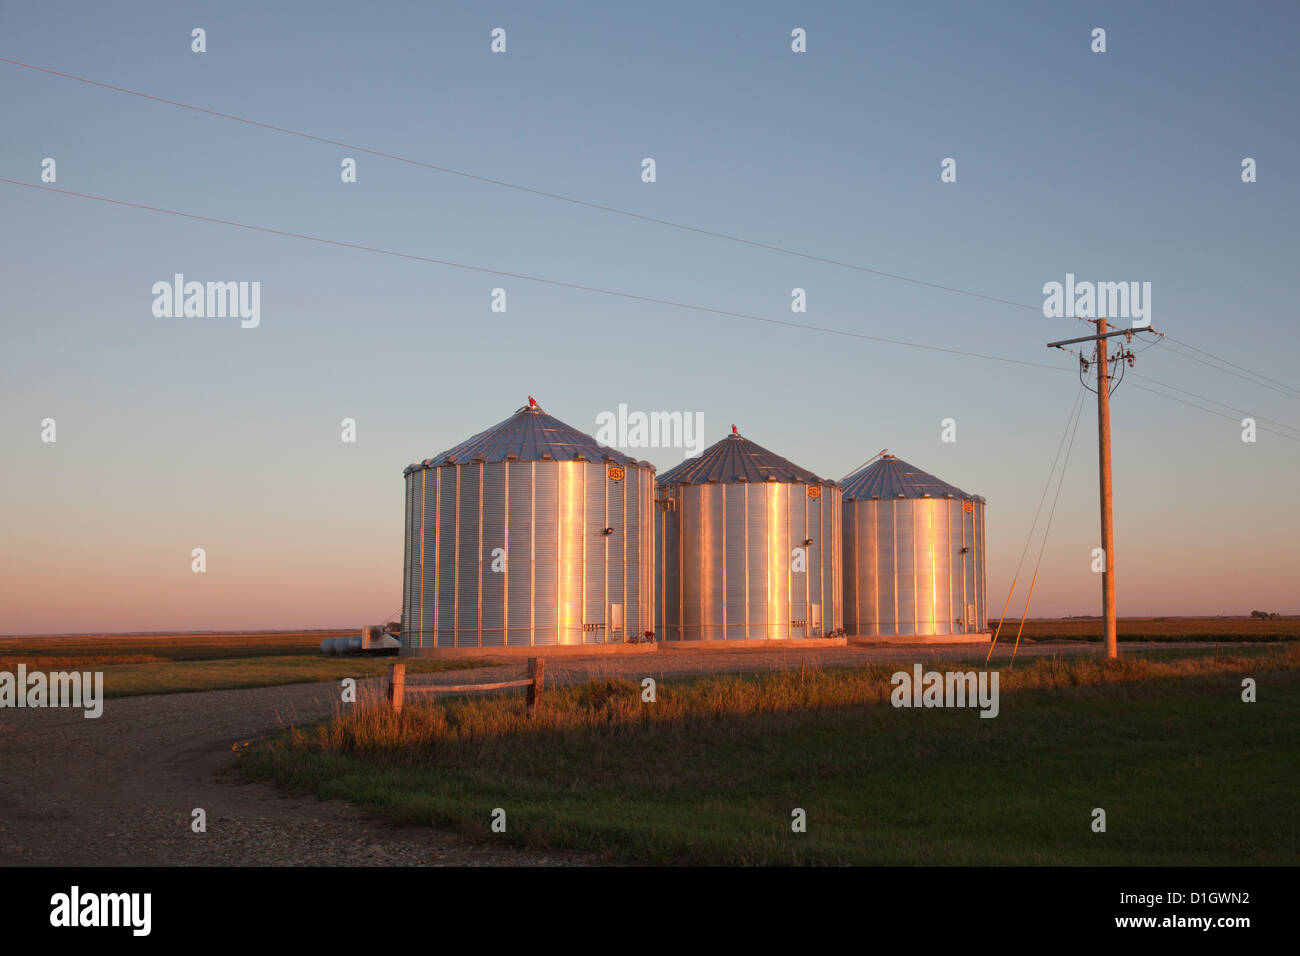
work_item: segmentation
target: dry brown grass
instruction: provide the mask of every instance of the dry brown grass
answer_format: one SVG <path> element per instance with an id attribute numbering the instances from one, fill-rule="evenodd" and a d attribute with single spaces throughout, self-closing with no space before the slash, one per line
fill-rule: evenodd
<path id="1" fill-rule="evenodd" d="M 119 665 L 169 662 L 174 659 L 159 655 L 141 654 L 40 655 L 16 654 L 6 657 L 0 655 L 0 672 L 9 671 L 14 673 L 19 663 L 25 664 L 29 672 L 72 669 L 98 669 L 108 666 Z"/>
<path id="2" fill-rule="evenodd" d="M 1199 651 L 1160 649 L 1110 664 L 1094 655 L 1020 661 L 1015 672 L 1000 667 L 1000 715 L 992 721 L 962 709 L 905 710 L 889 706 L 890 676 L 908 663 L 851 668 L 790 670 L 660 681 L 655 704 L 642 704 L 640 683 L 616 678 L 547 690 L 542 713 L 530 722 L 520 693 L 414 704 L 399 716 L 376 707 L 260 740 L 239 757 L 243 773 L 329 798 L 352 800 L 404 824 L 453 825 L 485 840 L 580 848 L 636 862 L 701 864 L 1196 865 L 1294 864 L 1298 773 L 1292 740 L 1300 706 L 1300 648 L 1276 646 Z M 1091 832 L 1088 810 L 1104 805 L 1116 825 L 1104 841 Z M 1261 703 L 1246 705 L 1240 699 L 1242 676 L 1258 678 Z M 791 807 L 805 808 L 815 825 L 796 835 L 790 829 Z M 490 832 L 488 821 L 498 808 L 509 808 L 509 832 Z M 970 670 L 971 662 L 929 661 L 926 670 Z"/>
<path id="3" fill-rule="evenodd" d="M 616 733 L 660 722 L 717 721 L 732 716 L 775 715 L 886 703 L 892 690 L 891 675 L 912 665 L 873 663 L 863 668 L 802 668 L 755 674 L 722 674 L 659 685 L 656 704 L 647 707 L 641 700 L 641 684 L 624 678 L 599 678 L 583 685 L 546 689 L 544 707 L 530 720 L 519 693 L 418 699 L 396 715 L 375 697 L 310 729 L 290 728 L 289 736 L 272 745 L 328 753 L 363 753 L 401 762 L 423 762 L 447 747 L 458 748 L 511 735 L 533 735 L 580 730 Z M 1114 685 L 1236 673 L 1300 669 L 1300 645 L 1289 644 L 1261 653 L 1156 659 L 1128 655 L 1112 662 L 1100 657 L 1036 658 L 1013 670 L 998 666 L 1000 693 Z M 925 670 L 966 672 L 980 669 L 975 661 L 926 661 Z"/>

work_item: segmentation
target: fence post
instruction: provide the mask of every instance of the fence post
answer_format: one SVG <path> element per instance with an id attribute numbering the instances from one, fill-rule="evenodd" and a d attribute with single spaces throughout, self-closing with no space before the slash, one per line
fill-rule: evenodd
<path id="1" fill-rule="evenodd" d="M 527 658 L 527 676 L 532 682 L 527 688 L 527 714 L 529 718 L 533 717 L 541 700 L 544 684 L 544 659 L 538 658 Z"/>
<path id="2" fill-rule="evenodd" d="M 387 700 L 392 710 L 396 713 L 400 713 L 403 705 L 405 668 L 404 662 L 398 661 L 391 665 L 387 690 Z"/>

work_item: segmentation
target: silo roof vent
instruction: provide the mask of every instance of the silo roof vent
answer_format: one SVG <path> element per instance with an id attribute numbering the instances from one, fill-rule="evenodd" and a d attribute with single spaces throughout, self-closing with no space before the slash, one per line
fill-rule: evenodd
<path id="1" fill-rule="evenodd" d="M 932 497 L 946 497 L 984 502 L 984 498 L 966 492 L 892 455 L 885 454 L 875 461 L 846 478 L 843 483 L 844 497 L 846 501 L 877 498 L 895 498 L 916 499 Z"/>
<path id="2" fill-rule="evenodd" d="M 406 471 L 472 461 L 490 463 L 509 461 L 604 461 L 653 469 L 653 465 L 601 444 L 593 437 L 546 413 L 532 396 L 528 396 L 528 404 L 520 408 L 509 418 L 416 466 L 407 467 Z"/>
<path id="3" fill-rule="evenodd" d="M 741 436 L 733 424 L 731 433 L 695 457 L 686 460 L 658 477 L 658 485 L 745 482 L 774 482 L 836 485 L 833 481 L 826 480 L 807 470 Z"/>

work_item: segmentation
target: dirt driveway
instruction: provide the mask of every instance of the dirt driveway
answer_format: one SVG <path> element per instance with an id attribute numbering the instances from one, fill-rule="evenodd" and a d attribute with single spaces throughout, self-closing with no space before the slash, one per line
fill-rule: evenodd
<path id="1" fill-rule="evenodd" d="M 108 699 L 100 719 L 85 719 L 79 711 L 55 709 L 0 710 L 0 866 L 31 865 L 253 865 L 257 866 L 406 865 L 589 865 L 601 861 L 583 854 L 476 845 L 458 833 L 428 828 L 396 827 L 342 802 L 287 796 L 267 785 L 241 782 L 230 773 L 232 744 L 267 734 L 285 723 L 314 721 L 333 712 L 340 695 L 337 683 Z M 636 657 L 548 658 L 547 681 L 565 683 L 616 676 L 665 680 L 675 675 L 765 670 L 784 667 L 861 665 L 870 660 L 913 661 L 934 655 L 937 648 L 895 647 L 770 651 L 663 652 Z M 523 674 L 522 662 L 501 667 L 411 676 L 408 683 L 463 683 L 509 679 Z M 1022 655 L 1098 653 L 1097 646 L 1065 644 L 1021 648 Z M 941 649 L 945 658 L 984 658 L 984 645 L 954 645 Z M 197 807 L 207 811 L 207 833 L 191 833 L 191 812 Z M 1125 645 L 1127 649 L 1189 645 Z M 380 682 L 371 681 L 367 689 L 374 694 Z"/>

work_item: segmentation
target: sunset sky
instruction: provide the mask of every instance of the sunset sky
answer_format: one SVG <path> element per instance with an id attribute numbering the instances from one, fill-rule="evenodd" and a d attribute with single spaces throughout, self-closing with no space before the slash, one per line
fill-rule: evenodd
<path id="1" fill-rule="evenodd" d="M 132 4 L 130 20 L 106 4 L 0 6 L 0 57 L 415 160 L 876 270 L 861 271 L 694 233 L 223 119 L 0 62 L 0 178 L 41 186 L 42 159 L 57 160 L 54 188 L 590 287 L 1049 366 L 1025 366 L 690 310 L 246 230 L 0 182 L 0 633 L 350 626 L 384 620 L 401 606 L 403 468 L 503 419 L 534 395 L 549 413 L 591 434 L 602 411 L 702 412 L 707 446 L 737 426 L 746 437 L 835 480 L 882 449 L 987 500 L 990 617 L 1001 609 L 1079 385 L 1075 359 L 1044 344 L 1088 332 L 1078 321 L 1041 314 L 1047 281 L 1150 281 L 1153 326 L 1184 344 L 1147 347 L 1113 398 L 1116 561 L 1120 615 L 1300 613 L 1300 409 L 1295 64 L 1296 4 L 1116 4 L 1075 12 L 1045 4 L 386 4 L 320 3 L 286 12 L 259 4 Z M 1029 614 L 1099 614 L 1096 402 L 1088 395 Z M 156 318 L 151 287 L 180 273 L 188 280 L 261 282 L 260 326 L 242 329 L 237 318 Z M 1192 346 L 1274 381 L 1247 381 L 1187 357 Z M 667 470 L 681 450 L 625 449 Z M 992 298 L 979 298 L 881 275 L 882 271 Z M 340 162 L 357 158 L 357 183 L 340 182 Z M 1090 52 L 1092 28 L 1107 30 L 1107 52 Z M 1257 417 L 1258 441 L 1241 441 L 1244 416 Z M 1242 158 L 1257 160 L 1258 182 L 1242 183 Z M 357 443 L 340 441 L 342 419 L 357 420 Z M 793 288 L 807 290 L 807 313 L 791 313 Z M 192 28 L 206 29 L 207 53 L 191 52 Z M 790 51 L 793 28 L 807 30 L 807 53 Z M 507 30 L 507 53 L 490 52 L 495 27 Z M 957 182 L 939 181 L 944 158 L 956 159 Z M 508 311 L 489 310 L 495 287 L 507 290 Z M 941 442 L 942 419 L 956 419 L 957 442 Z M 657 182 L 641 182 L 643 157 L 655 158 Z M 206 549 L 207 573 L 190 571 L 195 547 Z M 41 441 L 44 419 L 56 420 L 57 442 Z"/>

